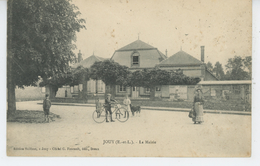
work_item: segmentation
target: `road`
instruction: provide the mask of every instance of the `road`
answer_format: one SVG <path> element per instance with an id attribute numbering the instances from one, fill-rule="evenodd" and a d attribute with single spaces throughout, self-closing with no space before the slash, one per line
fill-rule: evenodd
<path id="1" fill-rule="evenodd" d="M 242 157 L 240 156 L 249 157 L 251 154 L 251 116 L 222 114 L 204 114 L 205 123 L 194 125 L 186 112 L 157 111 L 155 110 L 142 110 L 140 116 L 131 116 L 127 122 L 121 124 L 119 121 L 99 124 L 94 122 L 92 118 L 94 107 L 68 106 L 62 106 L 52 105 L 51 112 L 60 115 L 61 119 L 48 123 L 41 123 L 37 124 L 27 123 L 7 123 L 7 149 L 8 155 L 21 156 L 148 156 L 181 157 Z M 42 110 L 42 105 L 37 105 L 37 102 L 17 102 L 17 109 L 22 110 Z"/>

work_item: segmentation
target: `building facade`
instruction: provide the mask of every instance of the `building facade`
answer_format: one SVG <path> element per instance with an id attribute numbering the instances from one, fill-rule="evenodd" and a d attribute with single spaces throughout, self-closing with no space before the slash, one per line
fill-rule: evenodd
<path id="1" fill-rule="evenodd" d="M 198 77 L 202 80 L 209 81 L 214 81 L 218 80 L 207 68 L 204 62 L 204 46 L 201 46 L 201 61 L 195 58 L 182 50 L 168 58 L 161 52 L 156 48 L 140 40 L 138 40 L 130 44 L 115 51 L 111 59 L 117 62 L 121 65 L 127 66 L 132 71 L 144 69 L 151 69 L 157 67 L 162 70 L 175 71 L 179 70 L 185 75 L 191 77 Z M 155 87 L 155 98 L 164 98 L 172 100 L 192 100 L 194 90 L 194 86 L 181 85 L 166 85 Z M 150 98 L 150 89 L 141 87 L 127 87 L 116 85 L 116 97 L 123 97 L 126 93 L 132 98 L 143 98 L 145 99 Z"/>
<path id="2" fill-rule="evenodd" d="M 90 79 L 89 81 L 83 81 L 81 84 L 73 86 L 64 86 L 58 89 L 58 90 L 55 97 L 58 98 L 79 98 L 87 100 L 93 100 L 97 97 L 101 98 L 102 99 L 104 98 L 105 90 L 106 87 L 103 81 L 101 80 L 94 80 Z M 96 62 L 102 61 L 106 59 L 97 56 L 93 54 L 93 55 L 89 57 L 84 60 L 82 60 L 82 55 L 79 51 L 78 56 L 78 63 L 74 64 L 71 68 L 75 69 L 80 66 L 84 67 L 85 68 L 89 68 Z"/>
<path id="3" fill-rule="evenodd" d="M 111 59 L 112 60 L 120 64 L 128 67 L 130 71 L 132 71 L 144 69 L 151 69 L 155 67 L 159 63 L 167 58 L 163 53 L 156 48 L 140 40 L 137 40 L 115 51 Z M 149 88 L 137 87 L 127 87 L 116 85 L 115 92 L 116 90 L 116 97 L 122 97 L 126 95 L 127 94 L 132 98 L 141 98 L 148 99 L 150 96 L 150 90 Z"/>
<path id="4" fill-rule="evenodd" d="M 165 60 L 161 62 L 157 65 L 160 69 L 167 70 L 174 70 L 172 71 L 181 70 L 186 76 L 193 77 L 198 77 L 203 81 L 216 81 L 218 80 L 215 75 L 208 70 L 205 63 L 204 62 L 204 46 L 201 46 L 201 60 L 199 60 L 195 58 L 187 53 L 181 50 Z"/>

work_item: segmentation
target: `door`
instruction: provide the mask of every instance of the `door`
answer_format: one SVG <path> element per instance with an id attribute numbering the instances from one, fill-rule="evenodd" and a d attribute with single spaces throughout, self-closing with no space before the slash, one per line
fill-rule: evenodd
<path id="1" fill-rule="evenodd" d="M 132 87 L 132 98 L 138 98 L 139 94 L 139 90 L 138 92 L 137 87 Z"/>

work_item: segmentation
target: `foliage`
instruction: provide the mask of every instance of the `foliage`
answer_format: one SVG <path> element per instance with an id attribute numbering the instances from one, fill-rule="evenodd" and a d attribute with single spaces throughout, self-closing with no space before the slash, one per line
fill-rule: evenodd
<path id="1" fill-rule="evenodd" d="M 131 86 L 146 87 L 148 88 L 153 87 L 157 85 L 192 85 L 197 84 L 200 80 L 200 78 L 194 78 L 186 76 L 180 71 L 169 71 L 153 68 L 155 69 L 151 69 L 137 70 L 133 72 L 130 72 L 126 66 L 122 66 L 117 63 L 113 61 L 107 60 L 100 62 L 96 62 L 91 66 L 89 74 L 90 74 L 89 78 L 96 79 L 100 79 L 107 85 L 118 85 Z"/>
<path id="2" fill-rule="evenodd" d="M 90 70 L 89 77 L 96 80 L 100 79 L 101 80 L 107 85 L 122 85 L 127 84 L 128 76 L 131 73 L 127 70 L 129 69 L 125 66 L 122 66 L 114 61 L 106 60 L 104 61 L 95 62 L 90 68 Z"/>
<path id="3" fill-rule="evenodd" d="M 200 80 L 200 78 L 197 78 L 189 77 L 185 75 L 181 72 L 175 71 L 169 71 L 158 69 L 153 69 L 147 70 L 139 70 L 134 72 L 130 75 L 130 79 L 129 85 L 132 86 L 138 86 L 147 87 L 151 88 L 157 85 L 193 85 L 197 84 Z"/>
<path id="4" fill-rule="evenodd" d="M 215 75 L 219 80 L 223 80 L 225 76 L 225 74 L 221 63 L 220 62 L 216 62 L 216 63 L 213 69 L 213 72 Z"/>
<path id="5" fill-rule="evenodd" d="M 243 58 L 239 56 L 236 56 L 233 58 L 228 59 L 228 62 L 226 66 L 227 72 L 225 77 L 227 78 L 225 79 L 236 80 L 250 80 L 251 78 L 251 65 L 252 61 L 251 56 L 250 56 Z M 248 70 L 250 71 L 245 71 Z"/>
<path id="6" fill-rule="evenodd" d="M 12 73 L 15 83 L 18 87 L 33 85 L 37 81 L 39 76 L 46 79 L 60 75 L 59 78 L 64 78 L 63 74 L 67 74 L 68 70 L 69 62 L 73 62 L 75 59 L 75 54 L 71 51 L 77 47 L 72 43 L 76 41 L 76 32 L 85 27 L 83 24 L 85 20 L 77 18 L 80 14 L 77 7 L 71 4 L 69 0 L 11 0 L 8 1 L 9 9 L 8 22 L 9 20 L 8 28 L 10 35 L 9 37 L 11 41 L 9 48 L 11 50 L 12 56 L 11 60 L 13 64 Z"/>
<path id="7" fill-rule="evenodd" d="M 213 66 L 211 62 L 208 62 L 206 65 L 207 69 L 211 72 L 213 72 Z"/>
<path id="8" fill-rule="evenodd" d="M 243 63 L 245 70 L 249 70 L 248 71 L 251 78 L 252 72 L 252 57 L 250 56 L 248 56 L 244 58 Z"/>

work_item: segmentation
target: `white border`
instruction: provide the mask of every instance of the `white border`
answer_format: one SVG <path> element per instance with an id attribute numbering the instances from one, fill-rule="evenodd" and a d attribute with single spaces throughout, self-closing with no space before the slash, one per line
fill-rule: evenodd
<path id="1" fill-rule="evenodd" d="M 83 158 L 61 157 L 15 157 L 7 157 L 6 154 L 6 25 L 6 5 L 6 1 L 0 0 L 0 23 L 1 21 L 0 30 L 0 54 L 1 88 L 1 106 L 0 117 L 1 121 L 0 128 L 1 132 L 0 139 L 0 163 L 4 165 L 25 165 L 29 166 L 44 165 L 44 166 L 57 165 L 69 166 L 74 165 L 99 165 L 103 164 L 108 165 L 120 166 L 125 165 L 180 165 L 188 166 L 193 165 L 206 165 L 217 166 L 234 165 L 238 166 L 245 165 L 251 165 L 249 166 L 259 165 L 260 161 L 259 157 L 260 155 L 260 131 L 259 133 L 260 119 L 259 105 L 258 103 L 260 96 L 258 92 L 260 92 L 259 79 L 259 74 L 255 71 L 260 71 L 259 62 L 260 64 L 260 48 L 259 50 L 260 42 L 260 10 L 260 0 L 253 0 L 253 69 L 253 92 L 252 96 L 253 100 L 252 125 L 252 158 L 98 158 L 93 158 L 87 157 Z"/>

